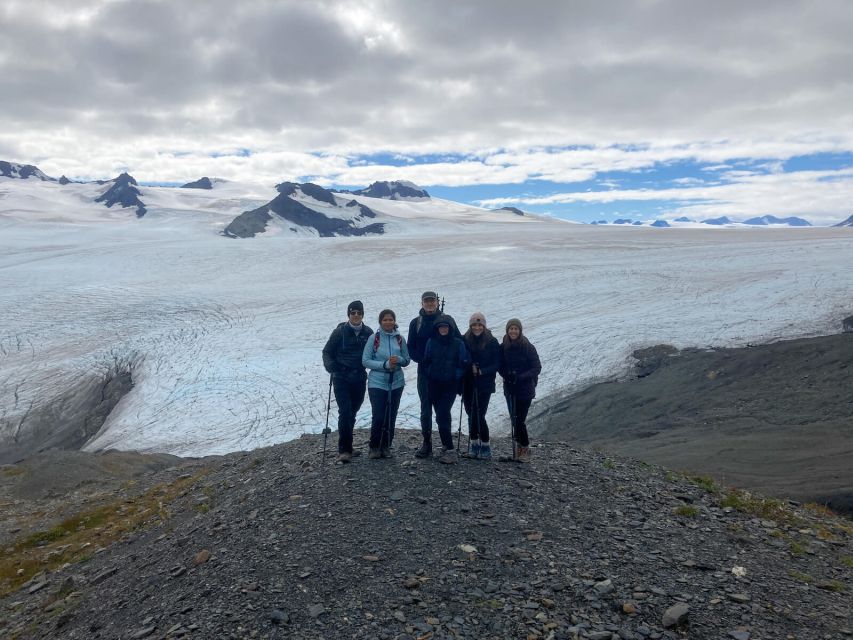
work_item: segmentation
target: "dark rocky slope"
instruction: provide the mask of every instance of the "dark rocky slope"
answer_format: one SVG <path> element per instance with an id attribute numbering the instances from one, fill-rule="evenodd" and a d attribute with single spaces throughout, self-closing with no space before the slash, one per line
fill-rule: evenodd
<path id="1" fill-rule="evenodd" d="M 540 436 L 561 440 L 696 473 L 710 474 L 726 484 L 759 490 L 772 495 L 829 504 L 832 508 L 853 514 L 853 332 L 838 335 L 780 342 L 737 349 L 677 350 L 663 346 L 635 352 L 636 367 L 630 379 L 596 384 L 570 397 L 541 402 L 531 423 Z"/>
<path id="2" fill-rule="evenodd" d="M 0 635 L 9 638 L 421 638 L 582 638 L 602 640 L 843 638 L 851 633 L 853 534 L 849 521 L 745 495 L 723 493 L 705 480 L 692 481 L 654 467 L 609 458 L 558 443 L 535 447 L 531 465 L 468 461 L 452 466 L 412 458 L 419 434 L 399 432 L 395 459 L 371 461 L 360 455 L 351 466 L 320 465 L 322 438 L 312 436 L 271 448 L 198 461 L 140 476 L 140 483 L 161 483 L 147 493 L 127 493 L 98 522 L 82 520 L 65 536 L 29 538 L 31 545 L 6 543 L 9 558 L 30 556 L 42 564 L 20 564 L 26 584 L 0 600 Z M 144 523 L 116 538 L 112 529 L 135 518 Z M 4 580 L 18 565 L 4 561 Z M 500 440 L 495 447 L 505 452 L 509 443 Z M 32 576 L 41 565 L 54 568 Z"/>
<path id="3" fill-rule="evenodd" d="M 141 218 L 146 214 L 147 210 L 144 204 L 140 199 L 141 193 L 137 186 L 137 181 L 126 172 L 121 174 L 112 181 L 112 185 L 100 196 L 94 202 L 102 202 L 109 208 L 117 204 L 124 208 L 128 208 L 135 207 L 137 218 Z"/>

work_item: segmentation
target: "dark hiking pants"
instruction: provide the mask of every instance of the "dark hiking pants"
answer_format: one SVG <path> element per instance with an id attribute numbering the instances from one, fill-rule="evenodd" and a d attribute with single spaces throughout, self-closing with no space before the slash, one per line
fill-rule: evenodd
<path id="1" fill-rule="evenodd" d="M 425 441 L 430 443 L 432 438 L 432 403 L 430 402 L 429 383 L 427 375 L 419 369 L 417 377 L 417 389 L 420 401 L 420 420 L 422 435 Z"/>
<path id="2" fill-rule="evenodd" d="M 369 388 L 368 393 L 372 410 L 372 419 L 369 445 L 371 449 L 379 449 L 383 447 L 389 448 L 393 442 L 395 422 L 403 389 L 403 386 L 390 392 L 390 408 L 389 404 L 389 391 L 375 388 Z"/>
<path id="3" fill-rule="evenodd" d="M 528 413 L 532 403 L 532 399 L 528 399 L 524 400 L 520 399 L 516 400 L 515 396 L 505 395 L 507 406 L 510 416 L 511 421 L 514 421 L 514 432 L 515 440 L 519 446 L 529 447 L 529 439 L 526 422 Z"/>
<path id="4" fill-rule="evenodd" d="M 466 413 L 468 417 L 468 427 L 469 437 L 472 441 L 478 439 L 485 443 L 489 442 L 489 432 L 486 415 L 492 393 L 477 391 L 468 387 L 463 395 L 463 401 Z"/>
<path id="5" fill-rule="evenodd" d="M 436 420 L 442 445 L 446 449 L 454 449 L 452 434 L 452 419 L 451 414 L 456 395 L 457 382 L 447 382 L 429 381 L 429 397 L 432 405 L 435 409 Z"/>
<path id="6" fill-rule="evenodd" d="M 339 433 L 338 448 L 338 453 L 353 453 L 353 431 L 357 413 L 362 405 L 364 400 L 366 385 L 366 379 L 356 382 L 334 381 L 334 393 L 338 409 L 338 429 Z"/>

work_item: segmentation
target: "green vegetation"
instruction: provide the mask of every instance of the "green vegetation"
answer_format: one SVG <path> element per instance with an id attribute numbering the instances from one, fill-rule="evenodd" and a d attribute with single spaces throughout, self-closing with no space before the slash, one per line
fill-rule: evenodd
<path id="1" fill-rule="evenodd" d="M 612 459 L 608 458 L 604 460 L 603 466 L 607 469 L 611 469 L 611 470 L 616 468 L 616 464 L 615 463 Z"/>
<path id="2" fill-rule="evenodd" d="M 841 559 L 842 563 L 846 566 L 850 568 L 853 568 L 853 556 L 843 556 Z"/>
<path id="3" fill-rule="evenodd" d="M 12 592 L 43 570 L 53 570 L 66 563 L 84 562 L 91 558 L 93 549 L 108 546 L 128 533 L 144 525 L 163 524 L 169 517 L 168 505 L 183 495 L 208 472 L 202 471 L 194 476 L 155 486 L 136 498 L 112 502 L 84 511 L 66 519 L 50 529 L 23 536 L 9 545 L 6 552 L 0 558 L 0 597 Z"/>
<path id="4" fill-rule="evenodd" d="M 790 550 L 792 555 L 797 556 L 801 556 L 805 555 L 807 551 L 807 547 L 803 543 L 796 541 L 791 541 L 790 546 Z"/>
<path id="5" fill-rule="evenodd" d="M 692 518 L 697 517 L 699 513 L 699 509 L 692 505 L 683 505 L 678 507 L 674 511 L 674 513 L 679 516 Z"/>
<path id="6" fill-rule="evenodd" d="M 786 503 L 777 499 L 757 496 L 743 490 L 730 490 L 725 493 L 720 500 L 720 506 L 724 508 L 728 507 L 764 519 L 774 521 L 778 523 L 795 524 L 800 521 Z"/>
<path id="7" fill-rule="evenodd" d="M 795 580 L 808 584 L 812 583 L 814 580 L 814 578 L 808 574 L 793 569 L 788 571 L 788 575 Z"/>
<path id="8" fill-rule="evenodd" d="M 2 472 L 4 476 L 9 477 L 13 477 L 17 476 L 22 475 L 26 472 L 26 468 L 22 466 L 10 466 L 12 465 L 3 467 Z"/>
<path id="9" fill-rule="evenodd" d="M 715 494 L 719 493 L 720 488 L 712 478 L 708 476 L 694 476 L 689 478 L 692 483 L 708 492 L 708 493 Z"/>

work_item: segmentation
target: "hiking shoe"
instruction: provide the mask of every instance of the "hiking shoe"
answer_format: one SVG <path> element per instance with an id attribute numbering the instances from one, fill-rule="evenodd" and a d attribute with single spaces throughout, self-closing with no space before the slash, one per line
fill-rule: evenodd
<path id="1" fill-rule="evenodd" d="M 492 454 L 490 444 L 487 442 L 480 443 L 479 455 L 479 459 L 484 460 L 489 460 L 492 458 Z"/>
<path id="2" fill-rule="evenodd" d="M 418 450 L 414 454 L 416 458 L 427 458 L 431 456 L 432 452 L 432 447 L 431 443 L 424 442 Z"/>
<path id="3" fill-rule="evenodd" d="M 392 458 L 394 457 L 389 447 L 382 447 L 380 450 L 380 456 L 383 458 Z"/>
<path id="4" fill-rule="evenodd" d="M 368 456 L 368 459 L 378 459 L 382 458 L 380 449 L 376 448 L 370 448 Z"/>
<path id="5" fill-rule="evenodd" d="M 517 450 L 517 458 L 516 456 L 518 462 L 527 463 L 531 462 L 531 456 L 529 447 L 519 446 Z"/>
<path id="6" fill-rule="evenodd" d="M 474 459 L 479 459 L 481 455 L 481 443 L 479 439 L 475 439 L 470 441 L 470 446 L 469 453 L 467 457 Z"/>
<path id="7" fill-rule="evenodd" d="M 337 461 L 341 463 L 347 463 L 351 462 L 352 458 L 352 453 L 348 452 L 341 452 L 338 456 Z"/>
<path id="8" fill-rule="evenodd" d="M 457 454 L 455 449 L 445 449 L 439 458 L 439 462 L 443 464 L 455 464 L 457 461 Z"/>

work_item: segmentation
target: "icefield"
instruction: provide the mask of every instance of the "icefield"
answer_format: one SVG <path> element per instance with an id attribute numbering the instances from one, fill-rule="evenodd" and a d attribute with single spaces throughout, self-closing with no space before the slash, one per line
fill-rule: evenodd
<path id="1" fill-rule="evenodd" d="M 471 313 L 482 311 L 498 340 L 509 317 L 519 317 L 544 362 L 537 397 L 563 394 L 624 371 L 635 348 L 666 342 L 675 346 L 729 346 L 835 332 L 853 305 L 853 230 L 842 228 L 773 229 L 605 228 L 486 210 L 441 200 L 410 202 L 358 197 L 386 223 L 386 235 L 350 238 L 321 238 L 291 231 L 283 220 L 253 239 L 228 239 L 219 232 L 233 217 L 276 196 L 272 187 L 220 183 L 211 191 L 140 187 L 149 214 L 138 220 L 131 211 L 92 204 L 98 185 L 60 185 L 0 179 L 0 444 L 26 425 L 27 413 L 50 402 L 82 376 L 107 369 L 117 359 L 132 362 L 134 387 L 120 402 L 87 449 L 119 448 L 197 456 L 270 445 L 323 429 L 329 378 L 322 366 L 321 348 L 353 298 L 365 302 L 366 322 L 375 329 L 380 309 L 394 309 L 404 337 L 425 289 L 436 289 L 463 330 Z M 414 364 L 408 367 L 398 426 L 419 426 Z M 489 410 L 498 432 L 508 426 L 503 401 L 496 397 Z M 365 401 L 356 426 L 369 425 L 369 402 Z M 337 425 L 333 399 L 330 426 Z"/>

